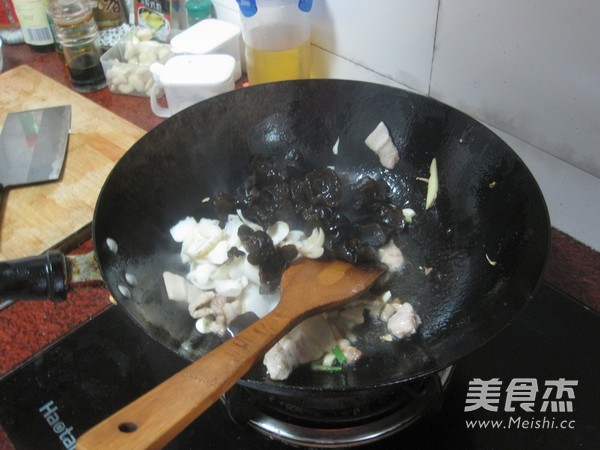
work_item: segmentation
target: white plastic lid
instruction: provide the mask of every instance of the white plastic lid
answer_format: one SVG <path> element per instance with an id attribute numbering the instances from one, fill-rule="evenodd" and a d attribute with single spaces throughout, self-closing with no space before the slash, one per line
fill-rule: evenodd
<path id="1" fill-rule="evenodd" d="M 179 55 L 172 58 L 161 68 L 154 65 L 151 69 L 153 73 L 159 72 L 158 74 L 160 81 L 163 85 L 215 85 L 225 83 L 232 77 L 235 64 L 235 59 L 229 55 L 216 54 L 214 55 Z"/>
<path id="2" fill-rule="evenodd" d="M 174 37 L 170 42 L 172 52 L 178 54 L 188 53 L 189 54 L 207 54 L 213 52 L 226 42 L 235 37 L 240 35 L 241 31 L 239 27 L 231 23 L 216 19 L 206 19 L 201 21 Z"/>

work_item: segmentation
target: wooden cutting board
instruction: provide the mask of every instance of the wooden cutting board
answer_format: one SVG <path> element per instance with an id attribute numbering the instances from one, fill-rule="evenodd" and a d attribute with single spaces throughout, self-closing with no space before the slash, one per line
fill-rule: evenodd
<path id="1" fill-rule="evenodd" d="M 23 186 L 7 190 L 4 194 L 0 214 L 0 261 L 36 255 L 61 243 L 88 228 L 92 220 L 97 198 L 106 178 L 117 160 L 143 135 L 145 131 L 28 66 L 20 66 L 0 75 L 0 124 L 4 123 L 7 113 L 16 111 L 71 104 L 72 110 L 71 132 L 62 175 L 60 181 L 32 186 Z"/>

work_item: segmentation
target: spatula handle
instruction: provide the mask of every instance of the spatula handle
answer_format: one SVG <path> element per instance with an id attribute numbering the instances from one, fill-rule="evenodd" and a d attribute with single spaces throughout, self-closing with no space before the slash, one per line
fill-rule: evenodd
<path id="1" fill-rule="evenodd" d="M 190 365 L 85 433 L 78 439 L 77 446 L 79 450 L 108 449 L 158 449 L 163 447 L 185 428 L 239 380 L 280 336 L 290 320 L 280 316 L 274 311 L 265 317 Z"/>

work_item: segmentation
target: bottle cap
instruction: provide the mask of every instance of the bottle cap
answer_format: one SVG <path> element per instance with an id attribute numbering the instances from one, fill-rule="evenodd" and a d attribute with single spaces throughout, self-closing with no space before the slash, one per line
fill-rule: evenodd
<path id="1" fill-rule="evenodd" d="M 197 21 L 210 17 L 212 13 L 212 4 L 211 0 L 189 0 L 184 3 L 189 17 L 194 19 Z"/>
<path id="2" fill-rule="evenodd" d="M 257 10 L 256 0 L 236 0 L 239 6 L 241 13 L 246 17 L 251 17 L 256 14 Z M 299 9 L 304 12 L 309 12 L 312 7 L 313 0 L 299 0 L 298 5 Z"/>
<path id="3" fill-rule="evenodd" d="M 246 17 L 251 17 L 256 14 L 257 10 L 256 1 L 254 0 L 237 0 L 241 13 Z"/>
<path id="4" fill-rule="evenodd" d="M 313 0 L 299 0 L 299 9 L 304 12 L 308 12 L 311 10 L 312 6 Z"/>

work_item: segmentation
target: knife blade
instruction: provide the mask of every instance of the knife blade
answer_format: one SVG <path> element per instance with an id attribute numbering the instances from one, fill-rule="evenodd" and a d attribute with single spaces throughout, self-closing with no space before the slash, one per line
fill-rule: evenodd
<path id="1" fill-rule="evenodd" d="M 0 202 L 3 189 L 26 184 L 34 184 L 56 180 L 61 176 L 68 140 L 71 122 L 71 105 L 58 106 L 18 112 L 8 114 L 0 133 Z"/>

